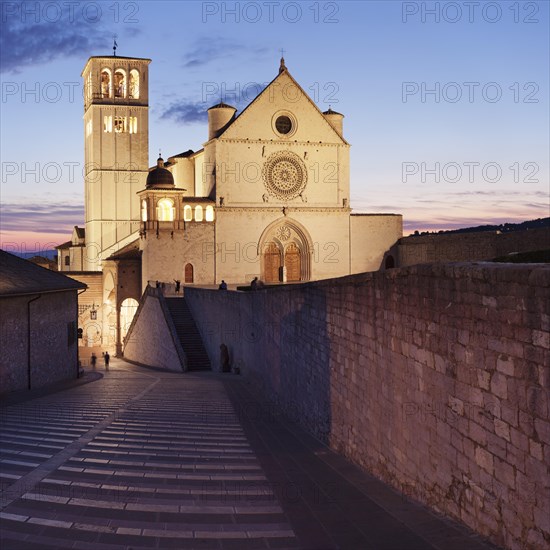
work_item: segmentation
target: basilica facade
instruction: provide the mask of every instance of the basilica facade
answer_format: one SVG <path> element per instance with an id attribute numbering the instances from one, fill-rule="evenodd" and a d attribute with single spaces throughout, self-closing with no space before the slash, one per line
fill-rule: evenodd
<path id="1" fill-rule="evenodd" d="M 275 78 L 242 112 L 223 102 L 208 108 L 208 128 L 202 148 L 158 159 L 157 165 L 149 169 L 148 116 L 148 59 L 110 56 L 89 58 L 82 74 L 85 86 L 84 124 L 85 156 L 85 229 L 65 245 L 59 267 L 76 278 L 96 277 L 98 309 L 103 320 L 100 345 L 120 351 L 127 324 L 146 286 L 151 283 L 206 285 L 217 285 L 224 279 L 230 286 L 246 284 L 256 277 L 267 285 L 316 280 L 381 269 L 389 250 L 402 235 L 402 216 L 393 214 L 353 214 L 350 205 L 350 145 L 344 137 L 343 115 L 331 109 L 322 113 L 291 75 L 282 58 Z M 79 258 L 79 265 L 72 264 L 70 257 Z"/>

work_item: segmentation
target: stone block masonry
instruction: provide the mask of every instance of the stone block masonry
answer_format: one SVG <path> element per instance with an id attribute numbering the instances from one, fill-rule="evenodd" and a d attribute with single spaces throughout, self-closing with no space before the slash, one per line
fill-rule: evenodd
<path id="1" fill-rule="evenodd" d="M 424 265 L 303 284 L 276 287 L 254 292 L 227 292 L 186 287 L 185 296 L 201 332 L 214 369 L 219 363 L 219 344 L 227 343 L 232 361 L 267 400 L 334 449 L 409 496 L 461 521 L 497 544 L 518 550 L 550 547 L 550 396 L 550 266 L 529 265 L 459 263 Z"/>

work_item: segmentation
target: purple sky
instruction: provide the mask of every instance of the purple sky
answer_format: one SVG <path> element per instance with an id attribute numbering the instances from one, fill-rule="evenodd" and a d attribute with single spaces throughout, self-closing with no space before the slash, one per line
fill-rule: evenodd
<path id="1" fill-rule="evenodd" d="M 152 166 L 160 148 L 165 156 L 201 147 L 207 136 L 205 111 L 221 97 L 241 110 L 277 72 L 281 47 L 290 71 L 323 111 L 330 106 L 345 114 L 344 133 L 351 146 L 351 206 L 358 212 L 396 212 L 404 215 L 406 233 L 419 229 L 447 229 L 487 223 L 515 222 L 549 216 L 549 109 L 548 105 L 549 27 L 548 2 L 400 2 L 396 1 L 310 2 L 81 2 L 77 5 L 61 2 L 1 2 L 1 69 L 2 247 L 26 249 L 67 240 L 73 224 L 83 225 L 83 144 L 81 71 L 90 55 L 111 55 L 113 34 L 117 33 L 118 55 L 150 57 L 150 162 Z"/>

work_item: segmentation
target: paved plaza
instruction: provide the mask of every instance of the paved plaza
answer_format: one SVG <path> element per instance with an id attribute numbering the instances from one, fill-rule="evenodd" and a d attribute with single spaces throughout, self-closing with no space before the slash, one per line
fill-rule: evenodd
<path id="1" fill-rule="evenodd" d="M 238 550 L 278 548 L 384 550 L 405 549 L 479 550 L 493 548 L 466 530 L 417 506 L 331 451 L 290 422 L 285 422 L 270 404 L 262 403 L 240 376 L 205 373 L 172 373 L 131 365 L 115 358 L 108 372 L 86 373 L 84 382 L 53 393 L 12 396 L 2 402 L 0 477 L 2 489 L 0 544 L 3 550 L 71 548 L 92 550 L 158 548 L 234 549 Z"/>

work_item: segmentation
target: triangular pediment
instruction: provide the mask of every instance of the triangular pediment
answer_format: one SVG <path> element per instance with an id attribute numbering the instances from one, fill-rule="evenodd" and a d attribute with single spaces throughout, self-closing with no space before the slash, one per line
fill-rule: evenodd
<path id="1" fill-rule="evenodd" d="M 243 139 L 253 140 L 302 142 L 343 144 L 348 145 L 346 141 L 331 125 L 314 102 L 287 70 L 283 70 L 234 120 L 218 138 L 222 140 Z M 288 135 L 282 135 L 276 131 L 275 122 L 279 116 L 288 115 L 294 125 Z"/>

